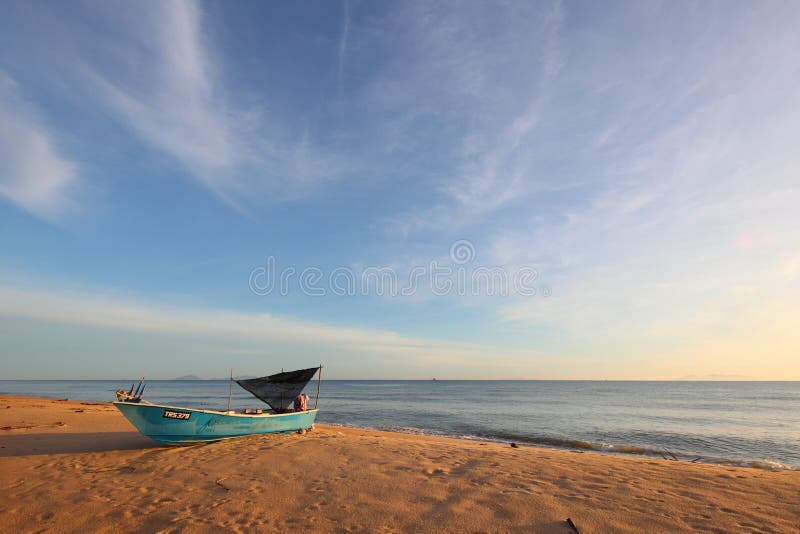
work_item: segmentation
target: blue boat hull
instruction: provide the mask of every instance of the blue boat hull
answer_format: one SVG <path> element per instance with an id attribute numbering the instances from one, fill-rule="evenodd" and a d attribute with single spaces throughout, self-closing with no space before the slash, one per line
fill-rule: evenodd
<path id="1" fill-rule="evenodd" d="M 261 414 L 255 415 L 237 414 L 148 404 L 121 402 L 113 403 L 132 424 L 143 434 L 159 442 L 171 445 L 213 441 L 256 434 L 283 433 L 312 428 L 318 410 L 278 414 Z"/>

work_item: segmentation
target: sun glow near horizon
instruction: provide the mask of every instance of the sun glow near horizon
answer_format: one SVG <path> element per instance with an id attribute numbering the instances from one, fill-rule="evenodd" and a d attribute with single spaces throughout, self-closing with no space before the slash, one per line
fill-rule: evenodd
<path id="1" fill-rule="evenodd" d="M 4 377 L 107 377 L 111 371 L 138 376 L 219 375 L 219 367 L 259 370 L 324 360 L 342 378 L 488 378 L 675 379 L 721 375 L 758 379 L 800 380 L 800 191 L 799 187 L 800 83 L 800 9 L 792 4 L 641 4 L 590 6 L 569 2 L 491 5 L 317 3 L 314 8 L 179 1 L 165 3 L 76 5 L 9 3 L 0 29 L 0 255 L 0 327 Z M 278 264 L 270 293 L 252 284 L 271 257 Z M 451 277 L 447 292 L 430 282 L 437 268 Z M 374 290 L 386 275 L 399 281 L 396 292 Z M 510 290 L 489 292 L 490 283 L 506 284 Z"/>

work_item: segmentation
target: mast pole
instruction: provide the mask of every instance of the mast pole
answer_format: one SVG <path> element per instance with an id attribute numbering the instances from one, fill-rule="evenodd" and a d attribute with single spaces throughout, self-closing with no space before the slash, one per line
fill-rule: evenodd
<path id="1" fill-rule="evenodd" d="M 233 370 L 231 367 L 230 374 L 229 391 L 229 395 L 227 411 L 230 412 L 231 406 L 232 389 L 233 375 Z"/>
<path id="2" fill-rule="evenodd" d="M 320 363 L 319 370 L 317 389 L 317 393 L 316 395 L 314 408 L 316 411 L 317 407 L 319 398 L 321 382 L 322 378 L 322 373 L 323 365 L 321 364 Z"/>

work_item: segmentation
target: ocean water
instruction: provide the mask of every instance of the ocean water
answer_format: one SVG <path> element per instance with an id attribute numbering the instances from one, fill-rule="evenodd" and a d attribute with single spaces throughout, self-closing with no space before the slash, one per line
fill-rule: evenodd
<path id="1" fill-rule="evenodd" d="M 329 424 L 449 436 L 625 454 L 676 457 L 683 460 L 770 468 L 777 467 L 800 469 L 800 382 L 685 382 L 553 381 L 322 381 L 318 422 Z M 199 381 L 148 381 L 144 397 L 153 403 L 223 410 L 227 404 L 229 384 L 227 380 Z M 0 381 L 0 393 L 104 401 L 113 400 L 116 388 L 130 389 L 130 381 Z M 258 407 L 260 402 L 234 384 L 232 407 Z M 312 382 L 305 388 L 313 407 L 317 384 Z"/>

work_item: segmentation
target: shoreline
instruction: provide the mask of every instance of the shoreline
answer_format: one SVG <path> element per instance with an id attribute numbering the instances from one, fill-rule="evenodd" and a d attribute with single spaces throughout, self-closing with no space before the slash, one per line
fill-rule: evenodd
<path id="1" fill-rule="evenodd" d="M 624 458 L 629 457 L 635 458 L 658 459 L 685 463 L 777 471 L 787 470 L 800 472 L 800 467 L 796 468 L 772 460 L 738 460 L 727 458 L 711 458 L 698 455 L 672 451 L 665 448 L 659 450 L 633 446 L 618 446 L 602 443 L 567 439 L 561 440 L 553 438 L 553 442 L 562 441 L 567 444 L 548 443 L 549 440 L 533 441 L 526 441 L 524 437 L 516 441 L 505 439 L 481 436 L 458 435 L 413 428 L 386 428 L 330 423 L 322 423 L 317 425 L 332 428 L 343 428 L 410 435 L 438 437 L 470 442 L 481 442 L 547 450 L 553 450 L 605 455 Z"/>
<path id="2" fill-rule="evenodd" d="M 684 462 L 616 454 L 585 454 L 580 451 L 530 446 L 512 448 L 506 444 L 346 427 L 319 425 L 310 434 L 259 435 L 185 447 L 163 447 L 138 433 L 110 403 L 0 395 L 0 511 L 9 530 L 27 532 L 43 529 L 64 532 L 127 530 L 137 531 L 196 532 L 266 530 L 284 532 L 306 529 L 316 532 L 431 532 L 445 530 L 464 532 L 571 532 L 565 520 L 571 518 L 581 533 L 618 532 L 732 531 L 787 532 L 800 525 L 800 511 L 791 504 L 800 492 L 800 471 L 776 471 Z"/>
<path id="3" fill-rule="evenodd" d="M 358 430 L 436 437 L 474 442 L 494 443 L 509 446 L 512 442 L 515 446 L 537 448 L 547 450 L 557 450 L 624 457 L 656 459 L 707 465 L 758 469 L 772 471 L 790 470 L 800 472 L 800 467 L 794 467 L 777 461 L 763 459 L 743 460 L 702 456 L 697 454 L 672 451 L 665 448 L 657 449 L 636 446 L 607 444 L 576 439 L 541 438 L 533 441 L 521 435 L 517 440 L 486 436 L 450 434 L 433 430 L 404 427 L 390 428 L 352 425 L 344 423 L 315 423 L 316 427 L 342 428 Z M 33 400 L 49 400 L 88 403 L 111 403 L 111 401 L 105 401 L 78 399 L 68 399 L 53 397 L 34 397 L 26 395 L 0 393 L 0 398 L 5 397 Z"/>

